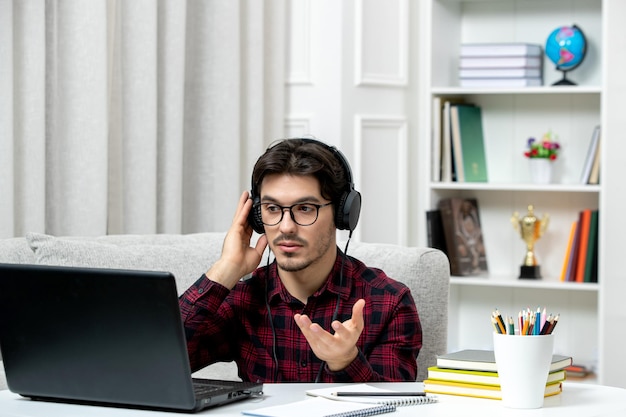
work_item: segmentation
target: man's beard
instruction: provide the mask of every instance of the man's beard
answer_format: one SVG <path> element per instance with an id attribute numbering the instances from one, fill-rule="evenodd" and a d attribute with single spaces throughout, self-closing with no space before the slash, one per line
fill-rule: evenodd
<path id="1" fill-rule="evenodd" d="M 328 251 L 332 243 L 331 235 L 325 234 L 316 241 L 315 253 L 310 253 L 308 258 L 300 259 L 295 258 L 295 255 L 288 253 L 282 253 L 281 256 L 282 259 L 276 258 L 277 264 L 280 269 L 289 272 L 298 272 L 307 268 L 320 260 Z M 312 247 L 307 242 L 300 238 L 295 236 L 281 236 L 274 240 L 274 245 L 275 245 L 282 240 L 290 240 L 295 241 L 303 245 L 303 248 L 308 248 Z"/>
<path id="2" fill-rule="evenodd" d="M 304 260 L 300 262 L 294 260 L 288 259 L 282 262 L 277 262 L 279 268 L 284 271 L 291 272 L 298 272 L 303 270 L 310 266 L 314 262 L 311 260 Z"/>

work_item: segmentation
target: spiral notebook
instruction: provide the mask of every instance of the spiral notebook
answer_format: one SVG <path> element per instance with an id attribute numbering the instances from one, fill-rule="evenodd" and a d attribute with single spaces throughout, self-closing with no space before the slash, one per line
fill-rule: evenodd
<path id="1" fill-rule="evenodd" d="M 315 397 L 280 405 L 259 408 L 252 410 L 243 411 L 241 414 L 256 417 L 292 417 L 296 416 L 301 417 L 358 417 L 371 416 L 386 413 L 393 412 L 397 409 L 395 405 L 380 404 L 372 404 L 353 402 L 340 402 L 334 401 L 321 397 Z"/>
<path id="2" fill-rule="evenodd" d="M 382 404 L 398 406 L 407 406 L 434 403 L 438 401 L 437 395 L 428 394 L 421 396 L 416 395 L 398 396 L 398 391 L 382 388 L 367 384 L 350 384 L 337 387 L 314 389 L 305 391 L 307 395 L 317 397 L 322 397 L 330 400 L 357 403 L 378 404 Z M 372 393 L 372 396 L 336 396 L 336 392 L 366 393 Z M 380 396 L 383 394 L 389 392 L 390 396 Z"/>

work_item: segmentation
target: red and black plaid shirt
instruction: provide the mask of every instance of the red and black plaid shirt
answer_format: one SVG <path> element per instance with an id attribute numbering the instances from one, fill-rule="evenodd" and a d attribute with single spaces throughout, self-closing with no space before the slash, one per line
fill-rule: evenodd
<path id="1" fill-rule="evenodd" d="M 417 370 L 416 358 L 422 345 L 422 333 L 416 306 L 408 287 L 390 278 L 381 270 L 367 267 L 361 262 L 347 255 L 343 267 L 343 285 L 339 283 L 343 253 L 338 249 L 337 260 L 326 283 L 310 297 L 306 305 L 289 294 L 278 277 L 276 263 L 269 265 L 269 280 L 266 267 L 257 269 L 250 279 L 240 282 L 231 290 L 203 276 L 180 297 L 180 306 L 185 329 L 191 366 L 194 371 L 214 362 L 236 360 L 240 376 L 245 381 L 278 382 L 314 382 L 323 364 L 313 353 L 293 317 L 296 313 L 305 314 L 328 330 L 340 296 L 338 320 L 343 322 L 351 316 L 353 304 L 360 298 L 365 299 L 364 318 L 365 325 L 357 344 L 359 351 L 357 358 L 343 371 L 332 372 L 325 365 L 318 382 L 412 381 L 416 380 Z"/>

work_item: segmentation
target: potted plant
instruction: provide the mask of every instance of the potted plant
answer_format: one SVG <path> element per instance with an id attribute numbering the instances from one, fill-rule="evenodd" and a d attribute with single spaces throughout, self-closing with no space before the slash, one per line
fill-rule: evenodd
<path id="1" fill-rule="evenodd" d="M 556 160 L 561 147 L 552 132 L 548 130 L 539 141 L 533 137 L 527 138 L 527 145 L 523 155 L 529 159 L 531 179 L 536 183 L 547 184 L 551 182 L 552 178 L 552 162 Z"/>

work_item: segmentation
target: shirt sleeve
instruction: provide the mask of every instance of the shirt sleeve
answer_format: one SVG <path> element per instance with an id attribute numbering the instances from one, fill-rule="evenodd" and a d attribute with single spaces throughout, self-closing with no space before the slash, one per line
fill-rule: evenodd
<path id="1" fill-rule="evenodd" d="M 232 339 L 229 332 L 224 329 L 233 329 L 234 325 L 229 327 L 228 322 L 234 320 L 234 315 L 229 305 L 224 302 L 230 291 L 225 287 L 209 279 L 204 274 L 179 297 L 179 303 L 183 325 L 187 342 L 187 346 L 192 372 L 218 361 L 229 361 L 233 359 L 229 343 Z"/>

